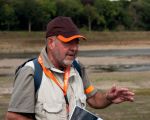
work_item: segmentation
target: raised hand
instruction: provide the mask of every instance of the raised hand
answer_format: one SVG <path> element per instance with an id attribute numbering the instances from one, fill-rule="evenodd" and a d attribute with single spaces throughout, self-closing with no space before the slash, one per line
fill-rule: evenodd
<path id="1" fill-rule="evenodd" d="M 113 103 L 117 104 L 127 101 L 133 102 L 134 100 L 134 94 L 135 96 L 134 92 L 132 92 L 127 88 L 113 86 L 110 90 L 106 92 L 106 99 L 112 102 Z"/>

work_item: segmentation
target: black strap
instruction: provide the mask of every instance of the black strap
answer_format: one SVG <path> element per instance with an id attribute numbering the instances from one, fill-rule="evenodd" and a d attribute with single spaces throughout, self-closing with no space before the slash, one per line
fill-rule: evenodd
<path id="1" fill-rule="evenodd" d="M 75 67 L 78 72 L 80 76 L 81 77 L 82 77 L 81 68 L 80 64 L 75 60 L 73 62 L 74 69 Z"/>
<path id="2" fill-rule="evenodd" d="M 35 93 L 37 93 L 37 91 L 39 88 L 41 83 L 43 71 L 41 65 L 39 63 L 37 58 L 33 60 L 34 66 L 35 67 L 34 72 L 34 81 L 35 89 Z"/>
<path id="3" fill-rule="evenodd" d="M 65 101 L 68 106 L 69 106 L 69 103 L 67 95 L 64 95 Z"/>
<path id="4" fill-rule="evenodd" d="M 16 72 L 15 70 L 15 75 L 19 70 L 19 69 L 23 67 L 26 63 L 31 61 L 37 58 L 30 58 L 30 59 L 24 62 L 24 63 L 17 67 Z"/>

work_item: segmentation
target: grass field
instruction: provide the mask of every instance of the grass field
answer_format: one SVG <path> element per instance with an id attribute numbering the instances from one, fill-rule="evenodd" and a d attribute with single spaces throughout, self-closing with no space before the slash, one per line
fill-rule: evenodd
<path id="1" fill-rule="evenodd" d="M 103 91 L 104 91 L 109 88 L 115 83 L 116 85 L 127 86 L 136 93 L 135 100 L 133 103 L 127 102 L 126 103 L 113 105 L 104 109 L 96 110 L 88 107 L 89 110 L 97 115 L 102 117 L 105 120 L 149 120 L 150 116 L 150 112 L 149 110 L 150 106 L 149 102 L 150 98 L 150 88 L 143 84 L 145 84 L 149 82 L 150 74 L 150 72 L 143 72 L 139 73 L 100 73 L 94 74 L 96 73 L 90 73 L 90 79 L 94 80 L 92 82 L 95 86 Z M 4 93 L 0 95 L 0 119 L 3 119 L 6 111 L 7 109 L 8 103 L 10 98 L 10 94 L 9 94 Z M 10 79 L 13 77 L 0 77 L 0 88 L 4 88 L 6 86 L 11 86 L 13 82 L 13 79 Z M 130 78 L 129 76 L 125 78 L 126 75 L 130 75 Z"/>
<path id="2" fill-rule="evenodd" d="M 108 45 L 117 45 L 118 47 L 121 46 L 129 46 L 131 45 L 135 47 L 136 46 L 146 45 L 150 45 L 150 32 L 90 32 L 85 31 L 81 32 L 87 37 L 87 41 L 81 41 L 81 46 L 94 45 L 100 45 L 107 48 Z M 23 32 L 0 32 L 0 53 L 4 53 L 21 52 L 21 53 L 28 52 L 33 52 L 37 51 L 39 52 L 44 45 L 45 43 L 45 33 L 43 32 L 34 32 L 28 33 L 30 32 L 21 31 Z"/>
<path id="3" fill-rule="evenodd" d="M 104 91 L 109 88 L 114 84 L 118 86 L 124 86 L 128 87 L 136 93 L 135 102 L 131 103 L 127 102 L 122 104 L 117 105 L 113 105 L 105 109 L 95 110 L 88 107 L 89 110 L 95 113 L 100 116 L 105 120 L 149 120 L 150 116 L 150 103 L 149 105 L 150 99 L 150 71 L 144 72 L 106 72 L 100 73 L 102 72 L 97 72 L 89 71 L 88 74 L 90 79 L 95 87 Z M 85 42 L 81 42 L 81 46 L 89 50 L 93 49 L 93 44 L 95 49 L 104 48 L 110 50 L 109 45 L 116 49 L 123 45 L 123 47 L 129 46 L 129 48 L 135 47 L 140 48 L 144 46 L 150 47 L 150 32 L 93 32 L 87 33 L 89 32 L 81 31 L 89 40 Z M 44 45 L 45 44 L 44 39 L 44 35 L 45 36 L 44 32 L 30 32 L 32 33 L 24 32 L 0 32 L 0 53 L 18 53 L 35 52 L 39 52 Z M 21 61 L 12 62 L 12 59 L 0 59 L 0 120 L 3 120 L 5 113 L 7 109 L 8 103 L 10 99 L 10 95 L 9 88 L 12 88 L 13 82 L 13 76 L 8 75 L 3 75 L 3 73 L 13 73 L 16 67 Z M 83 58 L 83 63 L 87 66 L 91 64 L 99 64 L 96 59 L 92 61 L 90 57 L 88 62 L 87 58 Z M 123 59 L 123 63 L 130 62 L 128 57 L 127 59 Z M 147 58 L 140 58 L 135 58 L 141 60 L 146 60 Z M 108 63 L 112 63 L 112 58 L 110 58 Z M 104 58 L 103 61 L 108 61 L 108 59 Z M 118 58 L 114 59 L 115 60 Z"/>
<path id="4" fill-rule="evenodd" d="M 91 109 L 89 110 L 92 111 L 94 113 L 98 113 L 98 115 L 102 117 L 105 120 L 149 120 L 150 116 L 149 108 L 150 108 L 149 102 L 150 96 L 148 95 L 137 95 L 136 97 L 136 101 L 133 103 L 125 103 L 118 105 L 113 105 L 107 108 L 101 110 L 97 110 Z"/>
<path id="5" fill-rule="evenodd" d="M 84 31 L 80 32 L 89 40 L 87 42 L 83 42 L 80 44 L 84 44 L 89 45 L 92 43 L 93 44 L 98 44 L 96 43 L 103 44 L 130 44 L 134 42 L 135 43 L 141 43 L 141 41 L 144 45 L 144 42 L 150 42 L 150 32 L 142 31 L 144 32 L 91 32 Z M 43 42 L 45 39 L 45 33 L 43 32 L 24 32 L 26 31 L 18 32 L 9 32 L 5 31 L 7 32 L 0 32 L 0 41 L 5 43 L 8 42 L 13 43 L 17 42 L 22 43 L 27 43 L 29 42 L 31 44 L 40 44 L 45 42 Z"/>

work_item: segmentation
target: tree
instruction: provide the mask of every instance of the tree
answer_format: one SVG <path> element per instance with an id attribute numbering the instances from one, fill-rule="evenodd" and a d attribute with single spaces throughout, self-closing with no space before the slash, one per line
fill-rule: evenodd
<path id="1" fill-rule="evenodd" d="M 99 15 L 103 16 L 104 22 L 103 21 L 104 25 L 104 29 L 109 29 L 113 28 L 113 27 L 115 24 L 114 19 L 115 21 L 114 17 L 117 15 L 117 11 L 115 10 L 116 8 L 114 6 L 113 2 L 111 2 L 108 0 L 100 0 L 102 1 L 96 0 L 94 4 L 95 8 L 97 8 L 97 11 Z"/>
<path id="2" fill-rule="evenodd" d="M 129 19 L 128 15 L 127 11 L 128 13 L 128 3 L 129 5 L 128 1 L 124 0 L 117 1 L 101 0 L 96 0 L 94 4 L 95 9 L 96 8 L 99 15 L 101 19 L 99 19 L 99 22 L 103 30 L 114 30 L 119 26 L 123 26 L 123 27 L 127 25 L 130 25 L 128 24 L 130 19 Z"/>
<path id="3" fill-rule="evenodd" d="M 140 13 L 141 17 L 141 20 L 143 24 L 142 23 L 143 30 L 145 27 L 146 30 L 150 30 L 150 1 L 148 0 L 143 0 L 142 3 L 142 9 Z"/>
<path id="4" fill-rule="evenodd" d="M 9 31 L 10 30 L 10 26 L 17 24 L 17 20 L 14 9 L 12 6 L 11 2 L 5 2 L 7 1 L 3 2 L 3 5 L 1 5 L 0 14 L 1 12 L 0 16 L 1 15 L 0 17 L 1 21 L 0 19 L 1 26 L 5 26 L 7 27 L 3 29 L 7 29 Z"/>
<path id="5" fill-rule="evenodd" d="M 116 4 L 118 6 L 116 6 L 118 13 L 116 16 L 116 22 L 117 20 L 116 24 L 117 22 L 115 30 L 123 30 L 128 29 L 129 30 L 132 23 L 132 17 L 130 15 L 129 7 L 131 2 L 126 0 L 119 0 L 121 1 L 117 1 Z"/>
<path id="6" fill-rule="evenodd" d="M 80 1 L 81 0 L 56 0 L 56 9 L 57 7 L 56 14 L 58 16 L 67 16 L 72 18 L 74 22 L 78 25 L 80 25 L 80 21 L 81 23 L 80 18 L 81 16 L 83 11 L 83 7 Z"/>
<path id="7" fill-rule="evenodd" d="M 150 21 L 149 23 L 150 19 L 150 8 L 149 10 L 150 6 L 150 1 L 148 0 L 135 0 L 137 1 L 132 1 L 131 5 L 130 6 L 130 10 L 133 20 L 132 28 L 138 30 L 150 30 Z"/>
<path id="8" fill-rule="evenodd" d="M 38 9 L 38 5 L 36 1 L 37 0 L 29 0 L 31 1 L 25 0 L 19 0 L 21 1 L 17 0 L 14 0 L 14 5 L 15 11 L 17 15 L 19 20 L 20 20 L 20 24 L 23 24 L 21 25 L 26 27 L 27 24 L 28 26 L 28 31 L 30 32 L 32 29 L 32 22 L 39 17 L 36 16 L 39 16 Z"/>
<path id="9" fill-rule="evenodd" d="M 88 30 L 91 31 L 92 29 L 92 25 L 93 21 L 100 18 L 99 14 L 98 14 L 97 10 L 93 5 L 95 1 L 96 0 L 81 0 L 82 5 L 83 3 L 83 8 L 84 16 L 87 18 L 88 22 Z"/>
<path id="10" fill-rule="evenodd" d="M 40 25 L 42 25 L 42 29 L 45 29 L 45 27 L 48 21 L 51 20 L 55 15 L 56 17 L 56 1 L 54 0 L 37 0 L 38 7 L 38 11 L 39 15 L 35 22 L 35 26 L 42 24 Z"/>
<path id="11" fill-rule="evenodd" d="M 0 29 L 3 29 L 1 28 L 2 26 L 3 14 L 3 7 L 5 3 L 5 1 L 4 0 L 0 0 Z"/>
<path id="12" fill-rule="evenodd" d="M 99 18 L 99 14 L 97 13 L 96 8 L 91 5 L 87 4 L 88 5 L 85 5 L 84 9 L 84 13 L 86 16 L 88 20 L 88 30 L 91 31 L 92 29 L 92 23 L 95 19 Z"/>

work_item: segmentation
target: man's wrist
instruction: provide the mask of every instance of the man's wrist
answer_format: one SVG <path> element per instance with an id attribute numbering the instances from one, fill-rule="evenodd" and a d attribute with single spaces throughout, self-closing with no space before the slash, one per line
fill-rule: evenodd
<path id="1" fill-rule="evenodd" d="M 107 93 L 106 93 L 105 97 L 108 103 L 108 104 L 112 104 L 113 102 L 111 98 L 109 97 Z"/>

